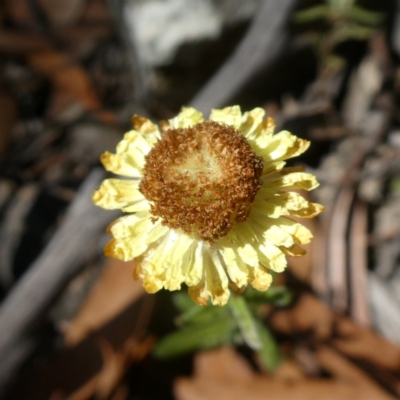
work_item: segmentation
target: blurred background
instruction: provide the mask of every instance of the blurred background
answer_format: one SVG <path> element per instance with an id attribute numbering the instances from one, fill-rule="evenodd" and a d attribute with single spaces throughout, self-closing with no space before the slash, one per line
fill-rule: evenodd
<path id="1" fill-rule="evenodd" d="M 88 0 L 3 0 L 0 4 L 0 346 L 0 395 L 5 399 L 98 400 L 176 399 L 180 400 L 261 399 L 385 400 L 400 398 L 400 2 L 393 0 Z M 191 105 L 204 112 L 238 103 L 244 112 L 260 105 L 278 126 L 313 142 L 309 151 L 290 165 L 303 164 L 322 184 L 310 197 L 327 207 L 318 220 L 304 221 L 315 237 L 305 257 L 289 259 L 289 269 L 275 279 L 274 285 L 265 295 L 247 289 L 243 295 L 252 310 L 247 322 L 257 330 L 263 347 L 251 346 L 246 329 L 228 308 L 196 307 L 184 292 L 146 295 L 140 284 L 131 279 L 132 264 L 105 259 L 101 250 L 108 239 L 104 227 L 121 214 L 93 207 L 90 194 L 107 175 L 98 162 L 101 152 L 113 150 L 125 131 L 131 129 L 131 115 L 138 114 L 156 121 L 173 117 L 183 105 Z"/>

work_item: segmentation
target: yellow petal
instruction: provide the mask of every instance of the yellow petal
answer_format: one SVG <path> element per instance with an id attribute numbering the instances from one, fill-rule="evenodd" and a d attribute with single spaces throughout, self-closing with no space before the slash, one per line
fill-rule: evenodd
<path id="1" fill-rule="evenodd" d="M 210 116 L 210 120 L 233 126 L 236 129 L 240 129 L 242 122 L 242 115 L 241 110 L 239 106 L 235 105 L 236 106 L 227 107 L 223 109 L 212 109 Z"/>
<path id="2" fill-rule="evenodd" d="M 297 156 L 301 154 L 306 151 L 310 144 L 310 142 L 299 138 L 293 135 L 287 131 L 281 131 L 273 136 L 264 148 L 260 149 L 257 154 L 261 155 L 265 162 L 278 161 L 285 160 L 289 158 Z"/>
<path id="3" fill-rule="evenodd" d="M 297 244 L 307 244 L 312 240 L 313 236 L 310 230 L 301 224 L 286 217 L 281 217 L 274 221 L 278 225 L 284 230 L 291 234 Z"/>
<path id="4" fill-rule="evenodd" d="M 116 149 L 119 156 L 132 164 L 137 170 L 141 171 L 145 164 L 145 157 L 150 151 L 152 147 L 142 134 L 133 130 L 126 133 L 123 140 L 119 142 Z"/>
<path id="5" fill-rule="evenodd" d="M 228 300 L 230 294 L 228 286 L 228 279 L 226 273 L 216 252 L 212 251 L 210 255 L 206 253 L 205 266 L 204 264 L 205 272 L 205 279 L 207 287 L 207 290 L 211 298 L 212 304 L 222 306 L 226 304 Z M 207 261 L 208 255 L 210 257 Z"/>
<path id="6" fill-rule="evenodd" d="M 142 258 L 144 257 L 137 257 L 133 262 L 132 276 L 135 281 L 142 281 L 143 277 L 143 275 L 141 266 Z"/>
<path id="7" fill-rule="evenodd" d="M 146 243 L 149 244 L 155 242 L 165 235 L 167 232 L 168 234 L 169 229 L 167 226 L 163 226 L 161 220 L 159 220 L 154 223 L 152 227 L 147 234 L 146 239 Z"/>
<path id="8" fill-rule="evenodd" d="M 287 265 L 287 261 L 285 256 L 280 249 L 271 242 L 266 241 L 257 247 L 260 263 L 264 265 L 270 269 L 276 272 L 282 272 L 286 269 Z"/>
<path id="9" fill-rule="evenodd" d="M 230 294 L 228 286 L 228 279 L 222 264 L 218 257 L 218 254 L 214 251 L 203 250 L 203 256 L 204 264 L 203 262 L 204 274 L 201 280 L 197 285 L 189 287 L 189 294 L 196 303 L 200 305 L 206 305 L 209 297 L 211 299 L 212 304 L 222 306 L 226 304 Z"/>
<path id="10" fill-rule="evenodd" d="M 104 254 L 108 257 L 115 258 L 119 259 L 123 261 L 129 261 L 137 257 L 142 254 L 146 251 L 148 247 L 141 236 L 133 238 L 115 239 L 111 239 L 107 244 L 104 249 Z"/>
<path id="11" fill-rule="evenodd" d="M 138 202 L 131 205 L 125 206 L 127 207 L 122 208 L 122 211 L 128 213 L 136 212 L 145 211 L 150 209 L 150 205 L 148 201 L 143 196 L 143 200 Z"/>
<path id="12" fill-rule="evenodd" d="M 148 212 L 141 212 L 133 215 L 122 217 L 112 223 L 107 229 L 108 233 L 112 234 L 114 238 L 106 246 L 104 250 L 106 256 L 120 259 L 124 261 L 129 261 L 143 254 L 148 248 L 146 241 L 147 233 L 153 228 Z"/>
<path id="13" fill-rule="evenodd" d="M 282 205 L 281 204 L 277 202 L 273 203 L 268 201 L 268 199 L 264 199 L 259 197 L 256 197 L 256 199 L 253 204 L 251 211 L 251 213 L 255 213 L 258 215 L 262 215 L 266 217 L 273 218 L 278 218 L 282 215 L 284 210 Z"/>
<path id="14" fill-rule="evenodd" d="M 259 267 L 250 269 L 249 279 L 249 283 L 256 289 L 260 291 L 266 291 L 270 286 L 273 280 L 271 274 L 264 270 L 265 269 L 261 266 Z"/>
<path id="15" fill-rule="evenodd" d="M 148 293 L 153 293 L 159 290 L 164 287 L 165 277 L 166 270 L 165 257 L 174 241 L 171 241 L 171 230 L 160 242 L 157 246 L 151 249 L 143 260 L 142 262 L 143 286 Z"/>
<path id="16" fill-rule="evenodd" d="M 237 239 L 238 245 L 235 249 L 243 261 L 250 266 L 257 269 L 260 263 L 276 272 L 282 272 L 287 266 L 287 261 L 284 255 L 280 249 L 270 241 L 266 240 L 255 232 L 253 227 L 247 222 L 238 224 L 239 228 L 235 232 Z"/>
<path id="17" fill-rule="evenodd" d="M 141 174 L 140 169 L 132 158 L 128 153 L 120 154 L 114 154 L 107 151 L 100 156 L 100 159 L 103 165 L 106 170 L 118 175 L 136 178 L 140 178 Z"/>
<path id="18" fill-rule="evenodd" d="M 263 120 L 259 132 L 255 135 L 249 137 L 250 144 L 260 150 L 266 148 L 271 141 L 272 140 L 275 128 L 275 123 L 273 118 L 268 118 Z"/>
<path id="19" fill-rule="evenodd" d="M 205 277 L 203 277 L 199 283 L 195 285 L 188 288 L 188 292 L 190 296 L 194 302 L 201 306 L 203 306 L 207 305 L 208 297 L 209 299 L 209 294 L 207 290 L 205 281 Z"/>
<path id="20" fill-rule="evenodd" d="M 252 135 L 248 138 L 250 144 L 258 155 L 258 150 L 266 148 L 271 141 L 272 140 L 275 128 L 275 123 L 272 118 L 268 118 L 263 120 L 260 127 L 258 131 L 257 131 Z"/>
<path id="21" fill-rule="evenodd" d="M 293 244 L 292 246 L 287 248 L 282 246 L 280 248 L 281 250 L 286 256 L 297 257 L 305 255 L 307 253 L 306 250 L 297 244 Z"/>
<path id="22" fill-rule="evenodd" d="M 165 259 L 166 269 L 164 287 L 169 290 L 178 290 L 181 288 L 181 284 L 185 281 L 185 274 L 187 265 L 190 259 L 191 254 L 190 250 L 192 245 L 194 241 L 191 237 L 185 234 L 177 234 L 175 241 L 166 255 Z"/>
<path id="23" fill-rule="evenodd" d="M 146 140 L 146 138 L 138 131 L 133 130 L 125 133 L 123 140 L 118 143 L 117 148 L 117 155 L 106 151 L 100 158 L 106 170 L 114 173 L 120 175 L 132 177 L 141 177 L 141 171 L 145 162 L 145 157 L 151 149 L 154 142 L 153 139 Z"/>
<path id="24" fill-rule="evenodd" d="M 275 198 L 269 200 L 280 204 L 286 209 L 284 214 L 303 218 L 311 218 L 319 214 L 324 210 L 323 206 L 317 203 L 307 202 L 302 196 L 295 192 L 290 192 L 286 193 L 283 193 L 275 196 Z"/>
<path id="25" fill-rule="evenodd" d="M 248 269 L 246 265 L 231 247 L 221 247 L 220 250 L 224 260 L 230 280 L 239 288 L 246 286 L 248 278 Z"/>
<path id="26" fill-rule="evenodd" d="M 250 240 L 248 243 L 245 238 L 240 238 L 239 240 L 239 244 L 236 248 L 235 250 L 236 250 L 239 256 L 246 264 L 251 266 L 252 267 L 257 267 L 259 263 L 257 252 L 255 251 L 253 246 L 254 245 L 250 244 Z M 253 238 L 251 238 L 251 242 L 252 241 Z"/>
<path id="27" fill-rule="evenodd" d="M 281 181 L 277 184 L 286 189 L 303 189 L 309 191 L 314 189 L 319 186 L 319 184 L 315 176 L 311 174 L 307 173 L 292 173 L 282 177 Z"/>
<path id="28" fill-rule="evenodd" d="M 286 162 L 282 161 L 279 161 L 275 162 L 265 162 L 264 165 L 262 174 L 263 180 L 263 181 L 266 179 L 265 176 L 268 175 L 268 179 L 270 174 L 274 176 L 276 176 L 276 178 L 280 177 L 278 174 L 283 168 L 285 166 Z"/>
<path id="29" fill-rule="evenodd" d="M 323 206 L 317 203 L 309 202 L 296 192 L 285 192 L 281 193 L 271 194 L 269 196 L 257 197 L 254 203 L 253 207 L 257 212 L 262 213 L 265 208 L 265 215 L 271 218 L 276 218 L 276 214 L 283 215 L 294 216 L 304 218 L 311 218 L 323 212 L 324 208 Z"/>
<path id="30" fill-rule="evenodd" d="M 142 278 L 142 280 L 143 288 L 147 291 L 145 292 L 152 294 L 157 292 L 162 289 L 164 284 L 164 280 L 163 275 L 157 276 L 151 275 L 147 275 Z"/>
<path id="31" fill-rule="evenodd" d="M 144 211 L 122 217 L 112 222 L 107 229 L 108 233 L 113 235 L 115 239 L 126 238 L 138 235 L 145 236 L 150 229 L 152 228 L 152 224 L 150 219 L 150 215 L 148 212 Z"/>
<path id="32" fill-rule="evenodd" d="M 141 117 L 137 115 L 134 115 L 132 119 L 133 125 L 136 131 L 140 132 L 145 138 L 148 143 L 152 145 L 154 145 L 155 144 L 157 140 L 161 139 L 161 135 L 158 126 L 151 122 L 149 119 Z"/>
<path id="33" fill-rule="evenodd" d="M 194 241 L 190 249 L 190 258 L 186 266 L 184 271 L 185 277 L 185 283 L 189 286 L 194 286 L 198 284 L 201 280 L 203 276 L 203 243 L 200 241 Z"/>
<path id="34" fill-rule="evenodd" d="M 142 194 L 138 189 L 139 181 L 131 180 L 108 179 L 103 181 L 99 189 L 94 192 L 92 196 L 92 199 L 95 205 L 99 206 L 106 209 L 121 209 L 129 212 L 140 211 L 149 209 L 149 204 Z"/>
<path id="35" fill-rule="evenodd" d="M 266 217 L 261 214 L 256 212 L 252 212 L 249 221 L 251 224 L 254 231 L 258 236 L 262 236 L 264 240 L 270 241 L 272 243 L 277 246 L 282 246 L 289 247 L 294 244 L 294 240 L 292 236 L 286 231 L 276 224 L 276 220 Z"/>
<path id="36" fill-rule="evenodd" d="M 190 107 L 183 107 L 178 115 L 174 118 L 169 120 L 169 127 L 174 129 L 181 128 L 186 128 L 191 127 L 203 121 L 204 119 L 202 113 L 194 108 Z"/>
<path id="37" fill-rule="evenodd" d="M 263 122 L 265 111 L 261 108 L 256 108 L 252 110 L 243 114 L 241 124 L 239 129 L 247 139 L 251 140 L 257 138 L 261 131 L 263 127 Z"/>
<path id="38" fill-rule="evenodd" d="M 314 189 L 319 186 L 319 184 L 315 176 L 309 173 L 299 172 L 292 172 L 293 168 L 285 168 L 281 171 L 263 178 L 263 185 L 262 189 L 276 190 L 282 188 L 289 190 L 301 190 L 301 189 L 309 191 Z"/>

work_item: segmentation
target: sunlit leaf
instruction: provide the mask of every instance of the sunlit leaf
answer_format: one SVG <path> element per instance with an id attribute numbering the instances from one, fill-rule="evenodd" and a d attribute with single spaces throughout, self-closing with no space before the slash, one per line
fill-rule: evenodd
<path id="1" fill-rule="evenodd" d="M 262 344 L 262 348 L 257 352 L 258 357 L 263 366 L 266 370 L 271 372 L 275 371 L 283 359 L 283 357 L 279 350 L 278 346 L 273 336 L 269 330 L 259 321 L 257 321 L 256 325 L 258 332 L 258 334 Z"/>
<path id="2" fill-rule="evenodd" d="M 168 358 L 178 356 L 199 349 L 209 349 L 218 346 L 227 344 L 231 342 L 236 326 L 234 319 L 229 315 L 218 319 L 206 325 L 197 325 L 184 328 L 172 333 L 161 340 L 155 347 L 153 351 L 154 356 L 161 358 Z"/>
<path id="3" fill-rule="evenodd" d="M 261 349 L 262 345 L 261 341 L 259 337 L 255 319 L 249 309 L 244 298 L 240 296 L 232 295 L 228 303 L 230 307 L 232 313 L 240 329 L 240 331 L 246 344 L 253 350 L 257 350 Z"/>
<path id="4" fill-rule="evenodd" d="M 340 14 L 344 16 L 348 14 L 353 6 L 354 6 L 354 0 L 327 0 L 328 5 L 329 3 L 329 8 L 335 13 Z"/>
<path id="5" fill-rule="evenodd" d="M 283 286 L 271 286 L 267 291 L 263 292 L 257 290 L 251 287 L 247 288 L 244 294 L 245 298 L 250 302 L 254 302 L 262 304 L 271 303 L 277 306 L 287 306 L 292 302 L 293 298 L 291 291 L 287 287 Z"/>
<path id="6" fill-rule="evenodd" d="M 400 193 L 400 178 L 393 178 L 390 182 L 390 188 L 394 191 L 398 193 Z"/>
<path id="7" fill-rule="evenodd" d="M 327 18 L 329 11 L 329 7 L 325 5 L 319 5 L 308 9 L 297 12 L 294 16 L 294 21 L 297 23 L 306 23 L 311 22 L 322 19 Z"/>
<path id="8" fill-rule="evenodd" d="M 373 35 L 376 30 L 372 28 L 365 27 L 355 24 L 349 24 L 336 29 L 331 35 L 331 39 L 334 44 L 338 44 L 351 39 L 356 40 L 364 40 L 368 39 Z"/>
<path id="9" fill-rule="evenodd" d="M 325 67 L 331 70 L 339 71 L 345 67 L 347 63 L 345 59 L 337 55 L 333 54 L 330 54 L 325 58 L 324 63 Z"/>
<path id="10" fill-rule="evenodd" d="M 173 294 L 173 301 L 174 305 L 178 308 L 179 311 L 184 312 L 188 311 L 194 308 L 195 308 L 196 305 L 188 294 L 188 293 L 184 291 L 181 291 Z"/>
<path id="11" fill-rule="evenodd" d="M 189 324 L 206 324 L 224 316 L 229 315 L 229 312 L 227 308 L 217 308 L 213 306 L 208 306 L 204 307 L 196 305 L 195 308 L 188 311 L 180 316 L 178 320 L 180 325 L 191 323 Z"/>
<path id="12" fill-rule="evenodd" d="M 351 17 L 353 21 L 361 24 L 377 26 L 381 24 L 384 20 L 384 14 L 377 12 L 373 12 L 365 9 L 358 6 L 354 6 L 351 11 Z"/>

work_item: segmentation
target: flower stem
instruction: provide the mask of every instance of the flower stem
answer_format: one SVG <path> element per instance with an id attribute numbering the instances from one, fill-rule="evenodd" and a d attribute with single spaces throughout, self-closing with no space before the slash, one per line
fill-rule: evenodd
<path id="1" fill-rule="evenodd" d="M 263 345 L 257 329 L 257 324 L 250 309 L 249 308 L 245 298 L 242 296 L 238 296 L 232 292 L 228 304 L 233 315 L 239 327 L 244 340 L 248 346 L 252 349 L 257 351 L 262 349 Z"/>

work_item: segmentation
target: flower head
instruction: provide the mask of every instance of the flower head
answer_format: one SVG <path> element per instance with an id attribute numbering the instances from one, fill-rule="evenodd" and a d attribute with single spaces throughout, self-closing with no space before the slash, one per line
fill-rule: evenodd
<path id="1" fill-rule="evenodd" d="M 137 116 L 133 117 L 134 130 L 127 133 L 118 145 L 116 154 L 105 152 L 100 159 L 106 169 L 116 174 L 133 178 L 128 180 L 107 179 L 93 195 L 93 203 L 107 209 L 120 209 L 129 214 L 113 222 L 107 230 L 114 238 L 105 246 L 105 255 L 126 261 L 136 259 L 133 276 L 142 282 L 148 292 L 153 293 L 161 289 L 178 290 L 185 283 L 193 300 L 200 305 L 205 305 L 210 297 L 214 305 L 225 305 L 229 297 L 229 285 L 235 289 L 242 289 L 249 283 L 258 290 L 267 290 L 272 281 L 271 271 L 282 272 L 287 265 L 286 256 L 302 256 L 306 251 L 299 245 L 308 243 L 312 237 L 311 231 L 289 217 L 311 218 L 323 211 L 322 205 L 309 202 L 296 192 L 289 191 L 301 189 L 310 190 L 319 186 L 314 176 L 305 172 L 303 167 L 285 167 L 285 160 L 300 155 L 308 148 L 309 142 L 284 131 L 274 134 L 274 121 L 270 118 L 264 120 L 264 111 L 258 108 L 242 114 L 238 105 L 220 110 L 213 110 L 208 121 L 204 119 L 200 112 L 192 108 L 183 108 L 178 116 L 161 124 L 161 129 L 148 120 Z"/>

